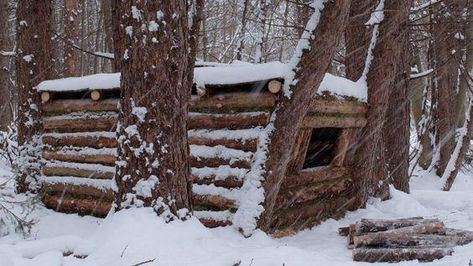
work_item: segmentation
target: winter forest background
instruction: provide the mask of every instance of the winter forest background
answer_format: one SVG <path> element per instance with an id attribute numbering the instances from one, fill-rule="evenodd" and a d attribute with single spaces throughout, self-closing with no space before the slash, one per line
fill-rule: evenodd
<path id="1" fill-rule="evenodd" d="M 473 2 L 468 0 L 202 0 L 150 3 L 146 1 L 82 0 L 0 1 L 0 265 L 316 265 L 349 265 L 353 262 L 343 239 L 337 235 L 337 229 L 363 218 L 389 219 L 421 216 L 443 220 L 447 225 L 472 231 L 473 153 L 471 139 L 473 132 Z M 192 216 L 191 192 L 189 188 L 189 146 L 186 135 L 187 104 L 191 97 L 193 67 L 250 66 L 279 61 L 257 74 L 264 75 L 283 65 L 288 67 L 278 104 L 270 121 L 273 128 L 259 132 L 264 154 L 257 163 L 263 168 L 251 172 L 259 185 L 247 189 L 267 193 L 240 201 L 251 207 L 253 199 L 257 209 L 237 221 L 240 228 L 206 228 Z M 42 81 L 121 71 L 118 138 L 117 189 L 114 200 L 116 210 L 145 206 L 152 206 L 164 219 L 157 219 L 155 213 L 146 209 L 124 210 L 103 219 L 58 213 L 44 207 L 33 181 L 39 173 L 37 132 L 41 132 L 36 105 L 42 102 L 36 90 Z M 332 219 L 291 236 L 277 239 L 270 237 L 273 209 L 277 209 L 276 196 L 269 193 L 280 188 L 303 117 L 308 111 L 311 97 L 305 97 L 321 84 L 326 72 L 351 83 L 332 82 L 332 87 L 350 84 L 360 92 L 348 92 L 344 97 L 367 104 L 367 125 L 350 134 L 346 163 L 352 170 L 356 199 L 350 212 L 338 221 Z M 455 249 L 457 255 L 432 262 L 436 265 L 471 265 L 472 244 Z M 149 100 L 140 107 L 133 100 L 154 88 L 145 78 L 150 72 L 156 83 L 172 87 L 169 91 L 151 92 L 150 99 L 159 97 L 159 109 Z M 160 118 L 179 125 L 174 131 L 155 131 L 148 134 L 146 128 L 157 123 Z M 171 143 L 158 149 L 146 142 L 150 135 L 160 137 L 157 143 Z M 172 17 L 163 15 L 159 6 L 176 11 Z M 148 170 L 148 160 L 162 166 L 161 170 Z M 166 71 L 148 72 L 150 65 L 164 67 Z M 140 146 L 147 151 L 156 148 L 153 155 L 136 152 Z M 133 194 L 137 186 L 150 193 Z M 167 146 L 177 154 L 167 156 Z M 149 43 L 161 43 L 157 48 L 150 48 Z"/>

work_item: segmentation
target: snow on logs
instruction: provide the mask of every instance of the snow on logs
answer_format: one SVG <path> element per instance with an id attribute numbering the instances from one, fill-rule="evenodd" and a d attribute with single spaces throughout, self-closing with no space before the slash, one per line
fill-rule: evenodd
<path id="1" fill-rule="evenodd" d="M 392 220 L 386 220 L 364 219 L 348 226 L 339 229 L 339 234 L 343 236 L 347 236 L 349 248 L 353 248 L 353 258 L 355 261 L 376 262 L 397 262 L 407 260 L 432 261 L 453 253 L 453 247 L 467 244 L 473 241 L 473 232 L 446 228 L 442 222 L 437 219 L 425 219 L 421 217 L 408 218 Z"/>

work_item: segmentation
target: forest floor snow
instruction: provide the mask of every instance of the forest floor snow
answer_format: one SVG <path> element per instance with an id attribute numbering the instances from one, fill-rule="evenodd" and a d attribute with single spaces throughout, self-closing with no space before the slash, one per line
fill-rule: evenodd
<path id="1" fill-rule="evenodd" d="M 130 266 L 145 262 L 144 266 L 159 265 L 254 265 L 319 265 L 323 266 L 372 265 L 374 264 L 352 262 L 351 251 L 346 248 L 346 238 L 338 235 L 337 229 L 363 218 L 395 218 L 419 216 L 440 218 L 447 226 L 460 229 L 473 230 L 473 173 L 463 173 L 459 175 L 451 192 L 439 191 L 436 177 L 419 171 L 411 180 L 412 188 L 411 194 L 407 194 L 391 189 L 392 199 L 387 201 L 371 200 L 366 208 L 348 213 L 341 221 L 329 220 L 313 228 L 289 237 L 274 239 L 259 231 L 249 238 L 245 238 L 232 227 L 211 229 L 206 228 L 194 218 L 185 222 L 178 221 L 167 224 L 151 210 L 147 208 L 121 211 L 104 219 L 57 213 L 39 205 L 29 216 L 36 221 L 29 235 L 25 238 L 20 234 L 11 234 L 0 238 L 0 266 L 33 265 L 37 266 L 76 265 L 91 265 Z M 424 265 L 468 265 L 473 258 L 473 244 L 455 248 L 454 255 Z M 8 169 L 0 165 L 0 182 L 12 176 Z M 1 193 L 11 194 L 12 185 L 8 185 Z M 399 263 L 395 265 L 418 265 L 417 261 Z M 62 255 L 71 252 L 84 258 Z"/>

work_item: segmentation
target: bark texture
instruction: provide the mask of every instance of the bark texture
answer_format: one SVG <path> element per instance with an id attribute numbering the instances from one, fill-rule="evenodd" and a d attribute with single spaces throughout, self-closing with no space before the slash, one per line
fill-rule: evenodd
<path id="1" fill-rule="evenodd" d="M 52 8 L 51 1 L 39 1 L 19 0 L 17 8 L 17 28 L 16 71 L 18 95 L 19 99 L 18 122 L 18 142 L 20 146 L 20 172 L 17 189 L 22 192 L 26 191 L 28 184 L 32 184 L 39 173 L 39 168 L 40 144 L 39 137 L 42 128 L 40 118 L 40 95 L 33 89 L 39 82 L 50 77 L 52 63 L 50 32 L 50 22 L 47 18 L 51 17 Z"/>
<path id="2" fill-rule="evenodd" d="M 82 12 L 81 7 L 80 1 L 76 0 L 64 0 L 64 11 L 63 15 L 64 25 L 64 35 L 67 41 L 68 42 L 64 42 L 64 74 L 66 77 L 71 76 L 76 76 L 80 74 L 80 70 L 79 51 L 72 45 L 79 45 L 80 30 L 79 27 L 80 20 L 79 19 Z"/>
<path id="3" fill-rule="evenodd" d="M 118 157 L 116 182 L 118 186 L 118 192 L 115 199 L 118 209 L 134 206 L 153 206 L 159 212 L 170 217 L 182 208 L 190 209 L 190 173 L 188 165 L 189 155 L 187 141 L 186 120 L 191 88 L 189 68 L 189 51 L 186 1 L 135 1 L 120 2 L 121 25 L 126 25 L 125 29 L 121 27 L 118 41 L 123 43 L 119 45 L 125 49 L 121 59 L 121 94 L 118 131 Z"/>
<path id="4" fill-rule="evenodd" d="M 291 98 L 285 97 L 278 102 L 275 112 L 274 129 L 268 145 L 268 157 L 265 164 L 265 170 L 263 187 L 265 192 L 264 211 L 258 223 L 260 228 L 264 230 L 269 230 L 271 222 L 273 218 L 273 213 L 277 196 L 288 166 L 292 149 L 295 144 L 295 137 L 310 106 L 312 98 L 307 95 L 314 95 L 316 88 L 318 88 L 333 58 L 338 40 L 345 27 L 348 15 L 349 1 L 338 0 L 325 3 L 325 6 L 322 12 L 319 23 L 314 31 L 315 38 L 310 40 L 310 50 L 304 50 L 301 59 L 297 65 L 295 79 L 298 80 L 297 85 L 289 85 L 292 92 Z"/>
<path id="5" fill-rule="evenodd" d="M 383 132 L 389 107 L 389 103 L 390 93 L 395 90 L 402 52 L 405 47 L 405 40 L 401 37 L 407 25 L 408 12 L 411 1 L 407 0 L 400 1 L 396 0 L 386 0 L 384 8 L 384 18 L 379 27 L 379 35 L 373 53 L 373 60 L 367 75 L 368 97 L 369 106 L 367 124 L 363 129 L 358 139 L 357 147 L 355 152 L 356 156 L 354 164 L 355 168 L 354 175 L 358 183 L 357 191 L 359 194 L 360 205 L 364 205 L 369 196 L 379 197 L 385 199 L 389 196 L 388 186 L 392 181 L 388 173 L 389 169 L 386 164 L 388 160 L 386 152 L 386 142 Z"/>
<path id="6" fill-rule="evenodd" d="M 4 55 L 0 55 L 0 131 L 6 131 L 8 127 L 12 121 L 12 115 L 10 102 L 11 98 L 11 93 L 9 90 L 9 62 L 10 60 L 8 56 Z M 10 42 L 8 20 L 9 17 L 8 12 L 8 0 L 0 0 L 0 51 L 5 51 L 3 52 L 11 51 Z"/>

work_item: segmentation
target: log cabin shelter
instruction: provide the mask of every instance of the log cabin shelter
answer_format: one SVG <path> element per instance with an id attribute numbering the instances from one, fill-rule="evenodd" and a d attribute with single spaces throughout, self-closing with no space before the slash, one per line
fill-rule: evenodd
<path id="1" fill-rule="evenodd" d="M 207 227 L 230 226 L 243 198 L 248 196 L 242 188 L 247 180 L 247 175 L 254 167 L 254 156 L 261 147 L 259 136 L 268 124 L 271 114 L 279 98 L 283 97 L 281 89 L 288 66 L 275 62 L 257 65 L 250 64 L 226 65 L 217 64 L 201 66 L 197 63 L 188 119 L 188 138 L 190 150 L 190 162 L 193 185 L 193 201 L 194 215 Z M 43 149 L 40 181 L 42 185 L 44 205 L 57 211 L 104 217 L 109 211 L 113 199 L 112 180 L 115 173 L 116 149 L 117 144 L 115 129 L 117 123 L 120 79 L 119 73 L 112 73 L 45 81 L 37 87 L 42 99 Z M 354 82 L 327 74 L 314 99 L 298 133 L 286 175 L 278 195 L 273 234 L 285 235 L 312 226 L 328 218 L 340 217 L 352 207 L 354 199 L 350 170 L 346 164 L 346 153 L 354 130 L 366 125 L 366 104 L 349 94 L 360 88 Z"/>

